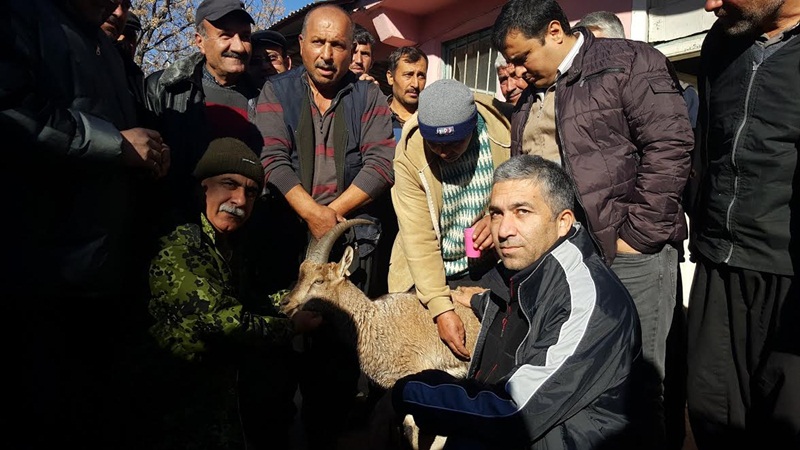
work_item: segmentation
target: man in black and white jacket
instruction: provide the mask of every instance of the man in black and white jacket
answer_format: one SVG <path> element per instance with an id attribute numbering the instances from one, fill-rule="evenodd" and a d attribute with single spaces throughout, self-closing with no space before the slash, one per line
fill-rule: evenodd
<path id="1" fill-rule="evenodd" d="M 585 228 L 575 222 L 573 189 L 567 174 L 556 164 L 536 156 L 524 155 L 511 158 L 496 169 L 489 209 L 492 237 L 502 262 L 494 271 L 491 290 L 472 296 L 466 291 L 454 294 L 454 300 L 469 304 L 483 323 L 467 379 L 456 379 L 440 371 L 427 371 L 401 379 L 394 388 L 393 403 L 399 414 L 412 414 L 421 431 L 448 436 L 447 448 L 493 448 L 576 449 L 625 448 L 636 434 L 633 403 L 638 397 L 631 376 L 641 357 L 639 321 L 630 295 L 597 253 Z"/>

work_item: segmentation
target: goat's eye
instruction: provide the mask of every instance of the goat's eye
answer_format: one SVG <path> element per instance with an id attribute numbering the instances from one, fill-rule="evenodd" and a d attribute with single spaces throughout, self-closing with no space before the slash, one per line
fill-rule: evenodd
<path id="1" fill-rule="evenodd" d="M 318 279 L 314 281 L 314 285 L 320 285 L 324 283 L 324 280 L 322 279 Z"/>

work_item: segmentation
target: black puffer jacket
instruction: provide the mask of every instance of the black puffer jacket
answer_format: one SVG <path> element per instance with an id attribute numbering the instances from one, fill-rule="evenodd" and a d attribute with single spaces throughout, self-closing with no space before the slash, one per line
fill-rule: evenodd
<path id="1" fill-rule="evenodd" d="M 681 199 L 690 168 L 690 152 L 693 147 L 694 139 L 686 107 L 674 71 L 665 56 L 645 43 L 619 39 L 596 39 L 586 29 L 578 28 L 585 40 L 567 73 L 556 81 L 555 101 L 558 141 L 562 159 L 575 184 L 579 201 L 587 220 L 587 224 L 607 263 L 611 264 L 616 254 L 616 241 L 619 237 L 641 253 L 656 253 L 667 243 L 686 239 L 687 232 Z M 520 100 L 512 118 L 512 155 L 519 154 L 522 148 L 522 135 L 535 94 L 528 87 Z"/>

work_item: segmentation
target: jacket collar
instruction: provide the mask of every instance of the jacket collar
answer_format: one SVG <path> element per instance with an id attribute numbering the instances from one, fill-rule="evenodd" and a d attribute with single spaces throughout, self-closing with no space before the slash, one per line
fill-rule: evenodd
<path id="1" fill-rule="evenodd" d="M 202 76 L 202 66 L 205 62 L 205 57 L 202 53 L 198 52 L 177 61 L 164 70 L 159 82 L 165 87 L 169 87 L 184 81 L 188 81 L 197 83 L 201 82 Z"/>
<path id="2" fill-rule="evenodd" d="M 586 230 L 580 223 L 576 222 L 571 231 L 567 236 L 560 239 L 543 255 L 533 263 L 527 267 L 514 274 L 510 277 L 512 286 L 518 286 L 520 282 L 528 277 L 540 267 L 548 256 L 556 249 L 568 243 L 576 246 L 580 251 L 584 259 L 589 257 L 592 254 L 597 252 L 592 241 Z"/>
<path id="3" fill-rule="evenodd" d="M 563 81 L 569 84 L 579 79 L 583 66 L 584 58 L 588 50 L 594 43 L 596 39 L 592 33 L 588 29 L 581 27 L 576 27 L 573 31 L 582 33 L 584 41 L 574 59 L 570 68 L 565 75 Z"/>

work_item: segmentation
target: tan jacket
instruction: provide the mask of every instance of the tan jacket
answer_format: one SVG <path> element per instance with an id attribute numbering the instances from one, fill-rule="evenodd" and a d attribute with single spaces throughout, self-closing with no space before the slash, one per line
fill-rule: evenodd
<path id="1" fill-rule="evenodd" d="M 432 317 L 453 309 L 449 288 L 446 282 L 444 264 L 441 254 L 441 236 L 439 228 L 439 215 L 442 208 L 442 188 L 439 169 L 440 157 L 424 149 L 423 139 L 418 130 L 417 114 L 414 114 L 405 124 L 401 138 L 396 147 L 394 163 L 395 183 L 391 191 L 392 199 L 398 220 L 399 232 L 393 246 L 388 278 L 389 292 L 404 292 L 414 287 L 421 302 L 430 312 Z M 478 112 L 485 121 L 491 144 L 493 159 L 495 168 L 510 157 L 510 123 L 495 105 L 498 101 L 488 95 L 476 94 L 475 99 Z"/>

